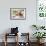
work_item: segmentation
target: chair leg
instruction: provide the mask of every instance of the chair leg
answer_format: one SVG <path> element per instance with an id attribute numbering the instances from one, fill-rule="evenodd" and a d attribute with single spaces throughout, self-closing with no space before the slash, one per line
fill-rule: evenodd
<path id="1" fill-rule="evenodd" d="M 5 40 L 5 46 L 7 46 L 7 42 Z"/>
<path id="2" fill-rule="evenodd" d="M 7 34 L 5 34 L 5 40 L 4 43 L 5 41 L 5 46 L 7 46 Z"/>

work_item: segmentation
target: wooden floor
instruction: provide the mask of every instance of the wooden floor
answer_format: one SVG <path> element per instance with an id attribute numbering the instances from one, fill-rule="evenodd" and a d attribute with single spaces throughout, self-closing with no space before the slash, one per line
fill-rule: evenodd
<path id="1" fill-rule="evenodd" d="M 15 41 L 14 43 L 10 42 L 10 44 L 9 42 L 7 46 L 16 46 Z M 34 42 L 30 43 L 30 46 L 37 46 L 37 43 L 32 43 Z M 5 46 L 3 42 L 1 43 L 0 41 L 0 46 Z M 43 43 L 45 44 L 40 46 L 46 46 L 46 43 Z M 24 46 L 25 46 L 25 45 L 24 44 Z"/>

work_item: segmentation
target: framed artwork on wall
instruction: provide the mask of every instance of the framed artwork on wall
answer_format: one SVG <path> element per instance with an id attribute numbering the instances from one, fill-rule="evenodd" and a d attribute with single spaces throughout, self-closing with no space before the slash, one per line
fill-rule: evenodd
<path id="1" fill-rule="evenodd" d="M 39 17 L 40 18 L 46 18 L 46 0 L 37 0 L 37 14 Z"/>
<path id="2" fill-rule="evenodd" d="M 36 3 L 37 10 L 36 21 L 37 25 L 45 25 L 46 21 L 46 0 L 37 0 L 37 5 Z"/>
<path id="3" fill-rule="evenodd" d="M 26 8 L 10 8 L 10 19 L 13 20 L 25 20 L 26 18 Z"/>

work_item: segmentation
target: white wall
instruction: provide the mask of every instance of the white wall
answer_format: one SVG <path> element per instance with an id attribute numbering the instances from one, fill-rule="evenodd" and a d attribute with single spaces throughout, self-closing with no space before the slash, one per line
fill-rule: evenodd
<path id="1" fill-rule="evenodd" d="M 17 27 L 15 26 L 19 27 L 19 31 L 22 32 L 30 32 L 30 35 L 32 35 L 31 31 L 32 33 L 32 29 L 29 27 L 33 24 L 36 24 L 36 0 L 0 0 L 0 34 L 4 33 L 7 29 L 13 27 Z M 26 8 L 26 20 L 10 20 L 10 8 Z"/>

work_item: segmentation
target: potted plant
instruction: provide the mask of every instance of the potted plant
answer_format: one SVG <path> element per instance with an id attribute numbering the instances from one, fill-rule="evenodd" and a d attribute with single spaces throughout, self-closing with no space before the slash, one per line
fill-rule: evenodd
<path id="1" fill-rule="evenodd" d="M 40 41 L 43 37 L 46 38 L 43 36 L 46 36 L 45 34 L 46 34 L 45 32 L 35 32 L 33 35 L 37 38 L 37 42 L 40 43 L 41 43 Z"/>

